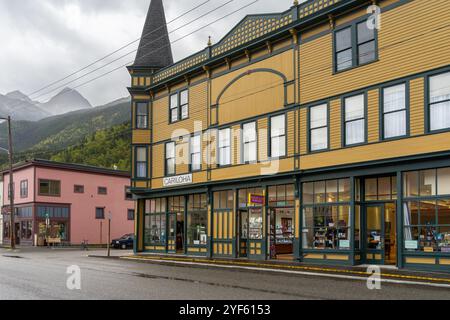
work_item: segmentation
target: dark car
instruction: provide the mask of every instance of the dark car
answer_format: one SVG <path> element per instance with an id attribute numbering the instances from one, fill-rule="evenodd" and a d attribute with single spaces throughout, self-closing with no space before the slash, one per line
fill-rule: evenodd
<path id="1" fill-rule="evenodd" d="M 120 249 L 124 249 L 133 248 L 134 244 L 134 234 L 127 234 L 121 237 L 122 238 L 112 240 L 111 245 L 113 248 Z"/>

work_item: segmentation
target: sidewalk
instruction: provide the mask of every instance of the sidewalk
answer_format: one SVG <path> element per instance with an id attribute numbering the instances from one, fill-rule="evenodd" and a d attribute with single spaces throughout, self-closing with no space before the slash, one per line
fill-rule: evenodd
<path id="1" fill-rule="evenodd" d="M 203 257 L 193 257 L 166 255 L 149 254 L 121 256 L 120 259 L 167 265 L 187 266 L 194 267 L 240 269 L 251 270 L 259 272 L 273 272 L 287 274 L 299 274 L 317 276 L 324 276 L 337 278 L 363 280 L 366 281 L 368 277 L 373 274 L 367 271 L 367 266 L 329 266 L 313 265 L 299 262 L 283 261 L 258 261 L 243 259 L 210 259 Z M 385 282 L 434 285 L 450 288 L 450 273 L 434 272 L 430 272 L 390 268 L 385 268 L 381 266 L 381 279 Z"/>

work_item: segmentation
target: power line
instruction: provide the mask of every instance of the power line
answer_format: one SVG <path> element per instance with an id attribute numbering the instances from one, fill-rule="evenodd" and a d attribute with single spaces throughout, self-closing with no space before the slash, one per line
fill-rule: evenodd
<path id="1" fill-rule="evenodd" d="M 54 92 L 62 88 L 66 87 L 70 84 L 77 81 L 106 67 L 124 58 L 129 55 L 138 51 L 138 49 L 130 51 L 111 61 L 84 74 L 57 87 L 52 89 L 49 91 L 41 94 L 33 98 L 36 99 L 45 96 Z M 222 8 L 230 3 L 236 0 L 229 0 L 229 1 L 204 14 L 173 30 L 168 34 L 171 34 L 181 29 L 182 29 L 204 17 Z M 165 45 L 158 48 L 142 56 L 145 57 L 149 55 L 159 51 L 170 46 L 171 45 Z M 153 41 L 145 44 L 142 48 L 148 47 L 153 44 L 157 41 L 166 37 L 163 35 Z M 120 69 L 134 62 L 132 61 L 120 66 Z M 175 43 L 184 38 L 184 37 L 175 41 L 171 42 L 171 44 Z M 202 29 L 196 30 L 198 31 Z"/>
<path id="2" fill-rule="evenodd" d="M 143 35 L 135 40 L 128 43 L 106 55 L 83 67 L 67 75 L 62 78 L 47 85 L 26 95 L 30 97 L 35 94 L 44 90 L 58 83 L 67 79 L 80 72 L 85 70 L 94 65 L 106 59 L 139 41 L 143 38 L 156 32 L 165 27 L 164 24 L 156 29 Z M 207 0 L 178 16 L 172 20 L 167 23 L 166 26 L 176 21 L 206 4 L 212 0 Z"/>

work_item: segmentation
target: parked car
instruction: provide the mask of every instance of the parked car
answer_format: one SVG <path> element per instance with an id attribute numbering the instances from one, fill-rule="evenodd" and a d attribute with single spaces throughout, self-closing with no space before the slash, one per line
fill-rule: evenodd
<path id="1" fill-rule="evenodd" d="M 120 249 L 124 249 L 133 248 L 134 244 L 134 234 L 127 234 L 121 237 L 122 238 L 112 240 L 111 245 L 113 248 Z"/>

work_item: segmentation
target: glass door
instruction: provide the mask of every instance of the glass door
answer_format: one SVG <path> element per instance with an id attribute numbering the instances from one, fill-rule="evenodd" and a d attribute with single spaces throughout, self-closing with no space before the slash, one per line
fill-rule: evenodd
<path id="1" fill-rule="evenodd" d="M 248 211 L 240 210 L 239 213 L 239 257 L 248 257 L 248 238 L 249 228 L 248 215 Z"/>
<path id="2" fill-rule="evenodd" d="M 397 261 L 396 226 L 396 207 L 394 203 L 386 203 L 382 204 L 366 205 L 366 262 L 376 264 L 386 264 L 395 265 Z"/>
<path id="3" fill-rule="evenodd" d="M 177 225 L 176 221 L 177 219 L 176 214 L 169 214 L 168 217 L 168 251 L 171 253 L 176 253 L 176 231 Z"/>
<path id="4" fill-rule="evenodd" d="M 367 205 L 366 208 L 366 262 L 376 264 L 384 264 L 384 230 L 383 226 L 384 222 L 384 205 L 380 205 Z"/>

